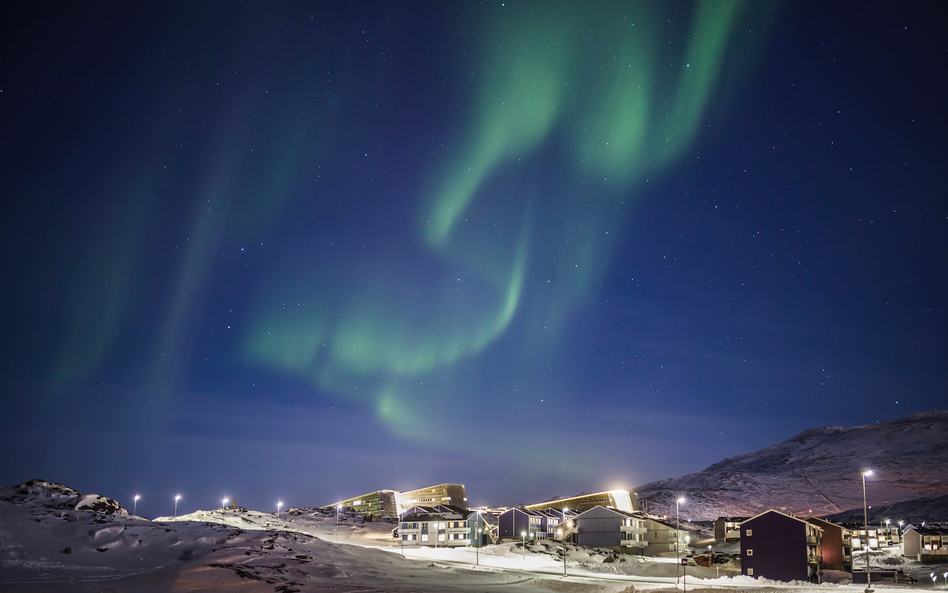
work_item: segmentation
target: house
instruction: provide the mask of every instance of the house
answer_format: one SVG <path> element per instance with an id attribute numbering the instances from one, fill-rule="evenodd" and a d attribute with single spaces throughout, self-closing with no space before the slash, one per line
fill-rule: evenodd
<path id="1" fill-rule="evenodd" d="M 556 530 L 562 520 L 563 514 L 550 511 L 536 511 L 523 508 L 511 508 L 500 514 L 498 518 L 498 541 L 517 540 L 528 538 L 532 540 L 552 538 L 556 536 Z"/>
<path id="2" fill-rule="evenodd" d="M 817 517 L 808 517 L 808 522 L 823 529 L 822 540 L 822 560 L 821 569 L 852 570 L 852 546 L 850 530 L 842 526 Z"/>
<path id="3" fill-rule="evenodd" d="M 849 531 L 851 535 L 852 551 L 860 551 L 865 549 L 867 542 L 870 549 L 879 549 L 879 527 L 872 525 L 866 525 L 851 523 L 843 524 Z"/>
<path id="4" fill-rule="evenodd" d="M 714 522 L 714 538 L 716 542 L 735 542 L 740 540 L 740 524 L 749 517 L 719 517 Z"/>
<path id="5" fill-rule="evenodd" d="M 584 546 L 603 548 L 608 548 L 618 552 L 642 554 L 647 545 L 645 520 L 641 515 L 598 506 L 568 519 L 558 536 Z"/>
<path id="6" fill-rule="evenodd" d="M 903 543 L 903 555 L 907 557 L 913 557 L 922 562 L 948 562 L 948 526 L 939 525 L 923 526 L 909 525 L 903 533 L 902 539 Z"/>
<path id="7" fill-rule="evenodd" d="M 685 531 L 677 528 L 676 523 L 650 515 L 641 514 L 646 530 L 646 541 L 647 545 L 644 550 L 644 555 L 655 556 L 672 553 L 683 555 L 688 546 L 689 538 Z"/>
<path id="8" fill-rule="evenodd" d="M 822 551 L 822 528 L 799 518 L 771 509 L 741 523 L 741 553 L 742 575 L 785 581 L 801 581 L 818 582 Z"/>
<path id="9" fill-rule="evenodd" d="M 444 507 L 440 510 L 417 506 L 414 510 L 422 510 L 422 512 L 407 513 L 399 523 L 397 535 L 403 545 L 438 546 L 452 547 L 465 546 L 482 546 L 493 541 L 494 524 L 492 516 L 476 511 Z"/>

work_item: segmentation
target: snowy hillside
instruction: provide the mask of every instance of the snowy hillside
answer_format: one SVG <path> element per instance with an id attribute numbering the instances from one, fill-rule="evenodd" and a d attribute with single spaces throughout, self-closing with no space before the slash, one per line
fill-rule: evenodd
<path id="1" fill-rule="evenodd" d="M 948 493 L 948 410 L 923 413 L 870 425 L 850 428 L 830 427 L 808 430 L 782 443 L 754 452 L 726 459 L 700 472 L 647 484 L 636 489 L 640 499 L 645 501 L 650 512 L 675 513 L 675 499 L 683 495 L 687 502 L 680 508 L 683 516 L 696 519 L 711 519 L 721 516 L 749 516 L 772 507 L 798 513 L 831 514 L 862 507 L 862 471 L 872 468 L 873 474 L 867 478 L 867 498 L 870 506 L 879 507 L 922 497 L 939 497 Z"/>
<path id="2" fill-rule="evenodd" d="M 443 549 L 398 546 L 392 536 L 392 523 L 363 523 L 361 517 L 342 512 L 337 522 L 335 513 L 313 509 L 291 509 L 278 515 L 239 508 L 217 509 L 153 521 L 129 515 L 120 505 L 102 496 L 83 494 L 60 484 L 35 480 L 20 486 L 0 489 L 0 592 L 13 593 L 97 591 L 103 593 L 140 593 L 153 591 L 307 593 L 334 591 L 479 592 L 547 593 L 551 592 L 620 593 L 643 588 L 673 588 L 678 568 L 674 558 L 644 558 L 553 542 L 512 542 L 480 548 Z M 691 567 L 691 577 L 714 579 L 719 583 L 741 580 L 745 587 L 753 583 L 732 567 L 711 568 Z M 561 576 L 566 566 L 571 574 Z"/>

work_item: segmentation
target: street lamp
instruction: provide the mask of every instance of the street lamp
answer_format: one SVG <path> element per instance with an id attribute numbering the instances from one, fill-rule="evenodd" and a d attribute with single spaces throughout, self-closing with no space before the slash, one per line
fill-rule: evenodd
<path id="1" fill-rule="evenodd" d="M 137 502 L 141 499 L 140 495 L 136 494 L 134 497 L 133 510 L 133 516 L 137 516 Z"/>
<path id="2" fill-rule="evenodd" d="M 865 540 L 864 544 L 866 561 L 867 583 L 865 593 L 871 593 L 871 571 L 869 553 L 869 541 L 867 508 L 866 485 L 866 477 L 873 474 L 872 469 L 862 472 L 862 480 L 864 503 L 864 518 Z"/>
<path id="3" fill-rule="evenodd" d="M 174 517 L 176 518 L 177 515 L 177 511 L 178 501 L 183 497 L 179 494 L 175 496 L 174 503 L 175 503 L 174 508 Z"/>
<path id="4" fill-rule="evenodd" d="M 676 574 L 677 578 L 676 583 L 680 583 L 681 571 L 680 544 L 681 540 L 680 533 L 680 505 L 685 502 L 684 497 L 681 497 L 676 500 L 676 536 L 675 540 L 676 556 L 676 565 L 677 563 Z"/>
<path id="5" fill-rule="evenodd" d="M 336 510 L 336 526 L 334 531 L 334 535 L 337 542 L 338 540 L 338 532 L 339 516 L 339 512 L 342 507 L 341 503 L 340 505 L 337 505 Z"/>
<path id="6" fill-rule="evenodd" d="M 479 510 L 475 512 L 475 523 L 474 536 L 477 537 L 476 546 L 476 566 L 479 566 L 479 550 L 481 542 L 479 523 L 480 512 Z"/>
<path id="7" fill-rule="evenodd" d="M 567 554 L 567 549 L 565 543 L 565 539 L 563 536 L 563 531 L 561 528 L 557 530 L 557 534 L 561 541 L 563 549 L 563 576 L 566 577 L 567 575 L 567 562 L 566 558 Z"/>
<path id="8" fill-rule="evenodd" d="M 522 539 L 522 561 L 525 566 L 525 545 L 526 531 L 522 531 L 521 533 Z"/>
<path id="9" fill-rule="evenodd" d="M 563 537 L 563 545 L 564 559 L 563 557 L 564 565 L 564 577 L 568 576 L 567 575 L 567 550 L 565 537 Z M 568 507 L 563 507 L 563 523 L 567 520 Z"/>
<path id="10" fill-rule="evenodd" d="M 222 511 L 225 509 L 229 501 L 230 500 L 226 497 L 222 499 Z"/>
<path id="11" fill-rule="evenodd" d="M 280 512 L 281 508 L 283 505 L 283 501 L 278 501 L 277 506 L 277 516 L 279 517 Z"/>

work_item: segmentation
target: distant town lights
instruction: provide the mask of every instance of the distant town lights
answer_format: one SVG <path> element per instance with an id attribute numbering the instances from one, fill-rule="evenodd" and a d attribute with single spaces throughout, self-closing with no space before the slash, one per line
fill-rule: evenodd
<path id="1" fill-rule="evenodd" d="M 177 494 L 174 499 L 174 515 L 173 515 L 176 519 L 177 513 L 177 509 L 179 500 L 183 497 L 179 494 Z"/>
<path id="2" fill-rule="evenodd" d="M 137 494 L 134 496 L 133 509 L 133 515 L 137 515 L 137 502 L 139 501 L 141 497 L 141 496 Z"/>

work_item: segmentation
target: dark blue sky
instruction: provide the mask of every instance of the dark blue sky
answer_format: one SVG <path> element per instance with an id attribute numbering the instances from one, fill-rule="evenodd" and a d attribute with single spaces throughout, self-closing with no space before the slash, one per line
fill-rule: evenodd
<path id="1" fill-rule="evenodd" d="M 0 169 L 2 266 L 0 482 L 8 485 L 39 477 L 138 504 L 145 516 L 171 513 L 174 493 L 182 493 L 181 511 L 212 507 L 225 495 L 254 508 L 319 505 L 380 488 L 413 488 L 440 482 L 464 482 L 472 504 L 510 504 L 643 483 L 699 470 L 725 457 L 771 445 L 812 426 L 864 424 L 945 406 L 948 202 L 944 177 L 948 44 L 938 27 L 948 19 L 942 3 L 765 3 L 367 2 L 173 4 L 148 9 L 128 5 L 39 3 L 0 9 Z"/>

